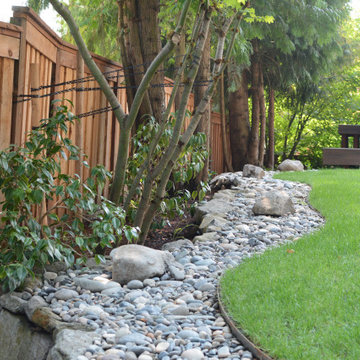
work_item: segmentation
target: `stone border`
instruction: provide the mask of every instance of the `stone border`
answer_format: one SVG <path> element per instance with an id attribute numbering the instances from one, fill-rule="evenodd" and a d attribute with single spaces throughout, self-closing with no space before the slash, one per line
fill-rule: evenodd
<path id="1" fill-rule="evenodd" d="M 244 335 L 243 331 L 236 326 L 231 318 L 227 312 L 226 313 L 225 307 L 221 300 L 220 295 L 220 284 L 218 284 L 216 294 L 219 306 L 220 312 L 225 321 L 230 328 L 232 333 L 241 344 L 247 349 L 259 360 L 274 360 L 270 356 L 265 353 L 253 343 Z"/>

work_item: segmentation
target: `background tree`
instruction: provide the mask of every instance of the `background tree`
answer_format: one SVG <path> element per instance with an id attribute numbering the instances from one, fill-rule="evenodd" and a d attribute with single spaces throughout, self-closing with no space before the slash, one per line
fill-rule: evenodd
<path id="1" fill-rule="evenodd" d="M 341 53 L 339 30 L 348 13 L 346 6 L 348 0 L 326 1 L 320 3 L 315 1 L 290 3 L 286 0 L 281 1 L 257 1 L 254 5 L 257 15 L 262 16 L 271 15 L 276 19 L 272 24 L 262 23 L 249 25 L 245 23 L 241 26 L 246 38 L 250 41 L 252 46 L 251 65 L 248 69 L 243 70 L 242 83 L 243 92 L 251 88 L 250 94 L 252 101 L 251 121 L 246 116 L 230 117 L 230 127 L 236 129 L 244 129 L 241 138 L 241 143 L 245 142 L 244 136 L 248 138 L 247 151 L 237 152 L 236 138 L 230 143 L 236 150 L 232 151 L 234 169 L 248 162 L 255 164 L 262 164 L 265 139 L 265 117 L 263 84 L 266 86 L 271 107 L 268 122 L 269 126 L 268 133 L 269 139 L 273 140 L 273 106 L 276 89 L 281 90 L 286 89 L 292 84 L 304 81 L 316 83 L 336 62 Z M 229 113 L 248 114 L 248 103 L 238 96 L 239 106 L 233 100 L 229 107 Z M 268 152 L 267 158 L 272 160 L 273 154 Z M 237 106 L 236 112 L 230 108 Z M 262 130 L 260 124 L 264 125 Z M 243 124 L 238 124 L 239 120 Z M 239 85 L 236 90 L 240 89 Z"/>

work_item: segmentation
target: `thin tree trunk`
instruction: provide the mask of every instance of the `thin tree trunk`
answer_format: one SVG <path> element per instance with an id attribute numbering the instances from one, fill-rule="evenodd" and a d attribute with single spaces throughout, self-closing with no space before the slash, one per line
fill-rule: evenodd
<path id="1" fill-rule="evenodd" d="M 259 69 L 258 50 L 258 46 L 256 38 L 253 42 L 254 55 L 252 57 L 251 71 L 252 81 L 252 88 L 251 92 L 252 98 L 252 116 L 251 129 L 248 148 L 248 159 L 249 163 L 254 165 L 258 165 L 259 151 L 259 132 L 260 118 L 259 95 Z"/>
<path id="2" fill-rule="evenodd" d="M 260 118 L 260 123 L 261 127 L 260 129 L 259 150 L 259 166 L 263 166 L 264 164 L 265 147 L 266 141 L 266 109 L 264 91 L 264 80 L 263 75 L 262 64 L 260 64 L 259 67 L 259 96 Z"/>
<path id="3" fill-rule="evenodd" d="M 210 46 L 211 32 L 209 31 L 206 39 L 204 48 L 198 71 L 197 76 L 195 82 L 199 83 L 194 88 L 194 107 L 196 108 L 201 101 L 207 89 L 206 82 L 210 77 Z M 211 119 L 210 112 L 210 104 L 209 104 L 200 120 L 195 132 L 201 132 L 205 134 L 206 138 L 206 148 L 208 152 L 208 155 L 204 162 L 204 166 L 202 170 L 196 178 L 196 181 L 199 185 L 200 181 L 206 182 L 208 178 L 209 163 L 210 141 L 210 123 Z"/>
<path id="4" fill-rule="evenodd" d="M 117 42 L 120 48 L 122 63 L 124 70 L 124 74 L 125 84 L 127 85 L 126 90 L 128 108 L 132 108 L 131 107 L 133 100 L 134 94 L 134 90 L 135 82 L 130 70 L 130 62 L 129 55 L 127 49 L 131 46 L 129 45 L 128 26 L 128 22 L 126 21 L 125 10 L 125 0 L 117 0 L 118 10 L 118 24 Z M 117 85 L 120 86 L 120 84 Z"/>
<path id="5" fill-rule="evenodd" d="M 227 171 L 233 172 L 234 171 L 232 166 L 231 159 L 231 155 L 229 151 L 229 141 L 226 123 L 225 97 L 224 82 L 224 73 L 221 74 L 219 85 L 220 83 L 220 109 L 221 127 L 222 145 L 223 153 L 223 157 L 225 165 Z"/>
<path id="6" fill-rule="evenodd" d="M 234 171 L 240 171 L 248 161 L 248 146 L 250 130 L 249 119 L 248 90 L 248 79 L 246 69 L 242 73 L 241 84 L 240 88 L 234 92 L 229 92 L 229 117 L 230 139 L 232 160 L 232 164 Z"/>
<path id="7" fill-rule="evenodd" d="M 274 148 L 275 144 L 274 137 L 274 128 L 275 114 L 274 110 L 275 98 L 275 91 L 274 89 L 270 87 L 269 92 L 268 114 L 268 137 L 267 158 L 267 167 L 273 170 L 274 168 Z"/>
<path id="8" fill-rule="evenodd" d="M 176 48 L 175 56 L 175 65 L 176 71 L 181 67 L 184 60 L 186 49 L 185 36 L 185 32 L 183 32 L 181 36 L 181 39 L 179 44 Z M 180 86 L 177 92 L 175 99 L 175 111 L 179 108 L 183 90 L 182 86 Z M 181 84 L 183 81 L 183 75 L 181 75 Z"/>

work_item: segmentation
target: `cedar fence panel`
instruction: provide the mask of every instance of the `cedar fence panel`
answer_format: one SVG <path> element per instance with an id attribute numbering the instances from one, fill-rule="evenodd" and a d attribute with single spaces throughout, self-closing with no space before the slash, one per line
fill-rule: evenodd
<path id="1" fill-rule="evenodd" d="M 219 113 L 212 112 L 211 115 L 210 139 L 211 148 L 210 151 L 210 169 L 217 173 L 222 173 L 224 170 L 224 160 L 222 143 L 221 126 L 221 117 Z"/>
<path id="2" fill-rule="evenodd" d="M 26 135 L 34 126 L 38 126 L 40 119 L 47 118 L 51 115 L 51 101 L 55 99 L 69 99 L 74 105 L 69 109 L 76 114 L 83 113 L 105 107 L 109 105 L 100 91 L 70 91 L 63 94 L 44 97 L 15 103 L 19 95 L 33 94 L 30 89 L 45 85 L 52 85 L 35 92 L 40 95 L 52 94 L 56 91 L 79 87 L 99 87 L 95 81 L 91 81 L 81 84 L 69 84 L 53 87 L 58 83 L 76 80 L 82 68 L 85 77 L 90 75 L 89 70 L 80 63 L 77 48 L 61 39 L 30 9 L 26 7 L 13 7 L 14 13 L 11 24 L 0 22 L 0 151 L 13 143 L 19 145 L 25 143 Z M 113 170 L 115 166 L 120 131 L 118 122 L 110 111 L 105 113 L 83 117 L 80 124 L 70 125 L 69 136 L 73 142 L 80 146 L 87 157 L 87 161 L 91 167 L 102 163 L 109 170 Z M 211 170 L 218 172 L 223 172 L 223 161 L 219 115 L 212 112 L 211 129 Z M 121 64 L 93 54 L 95 61 L 102 71 L 118 71 L 122 69 Z M 76 172 L 80 173 L 83 180 L 89 176 L 89 168 L 76 169 L 76 163 L 63 160 L 61 165 L 63 171 L 71 175 Z M 127 113 L 126 93 L 125 89 L 118 89 L 117 94 L 119 100 Z M 110 86 L 122 86 L 122 76 L 108 78 Z M 172 92 L 172 87 L 165 87 L 165 99 L 167 103 Z M 189 112 L 194 111 L 194 101 L 192 95 L 188 105 Z M 172 83 L 172 79 L 166 79 L 165 82 Z M 186 119 L 186 127 L 191 119 Z M 176 111 L 173 105 L 172 112 Z"/>

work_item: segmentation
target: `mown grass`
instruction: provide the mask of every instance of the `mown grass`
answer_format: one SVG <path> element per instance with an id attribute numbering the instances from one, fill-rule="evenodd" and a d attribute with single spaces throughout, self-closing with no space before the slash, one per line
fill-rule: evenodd
<path id="1" fill-rule="evenodd" d="M 270 250 L 261 255 L 249 259 L 235 269 L 228 270 L 221 279 L 221 297 L 231 316 L 242 330 L 258 345 L 274 358 L 291 360 L 304 359 L 309 360 L 360 359 L 360 171 L 336 169 L 313 172 L 280 174 L 278 178 L 303 182 L 311 185 L 310 203 L 326 217 L 326 224 L 321 230 L 306 236 L 293 243 Z"/>

